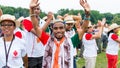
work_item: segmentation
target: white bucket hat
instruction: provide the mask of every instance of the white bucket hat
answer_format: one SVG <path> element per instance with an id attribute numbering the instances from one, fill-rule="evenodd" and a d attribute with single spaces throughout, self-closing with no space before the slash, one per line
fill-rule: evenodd
<path id="1" fill-rule="evenodd" d="M 68 16 L 64 18 L 65 23 L 75 23 L 74 18 L 73 20 L 72 16 Z"/>
<path id="2" fill-rule="evenodd" d="M 0 18 L 0 24 L 3 20 L 4 21 L 8 20 L 14 22 L 16 25 L 16 20 L 15 16 L 8 14 L 3 14 Z"/>
<path id="3" fill-rule="evenodd" d="M 116 28 L 120 27 L 118 24 L 114 23 L 110 25 L 108 32 L 109 32 L 115 29 Z"/>

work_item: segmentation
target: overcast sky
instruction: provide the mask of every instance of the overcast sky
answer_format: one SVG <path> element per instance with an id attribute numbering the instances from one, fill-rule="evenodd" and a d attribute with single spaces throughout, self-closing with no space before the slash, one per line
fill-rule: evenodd
<path id="1" fill-rule="evenodd" d="M 51 11 L 55 13 L 60 9 L 64 8 L 64 9 L 68 8 L 69 9 L 83 9 L 79 4 L 79 0 L 40 0 L 40 4 L 42 11 L 46 12 Z M 120 6 L 119 8 L 120 4 L 120 0 L 88 0 L 88 2 L 90 5 L 92 10 L 97 10 L 101 12 L 101 13 L 108 12 L 115 13 L 119 13 L 120 11 Z M 18 7 L 29 8 L 29 4 L 31 0 L 0 0 L 0 5 L 9 6 Z"/>

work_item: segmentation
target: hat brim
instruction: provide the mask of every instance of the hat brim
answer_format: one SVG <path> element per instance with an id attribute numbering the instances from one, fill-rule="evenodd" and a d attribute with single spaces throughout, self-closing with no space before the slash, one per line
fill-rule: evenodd
<path id="1" fill-rule="evenodd" d="M 76 21 L 66 21 L 66 23 L 74 23 Z"/>
<path id="2" fill-rule="evenodd" d="M 3 21 L 11 21 L 15 23 L 17 22 L 9 19 L 4 19 L 0 21 L 1 24 Z"/>
<path id="3" fill-rule="evenodd" d="M 120 28 L 120 26 L 116 26 L 118 27 L 115 27 L 109 30 L 108 32 L 109 32 L 115 29 L 116 28 Z"/>
<path id="4" fill-rule="evenodd" d="M 9 21 L 13 22 L 16 27 L 16 21 L 15 21 L 8 19 L 3 19 L 5 20 L 1 20 L 0 23 L 0 24 L 4 21 Z"/>

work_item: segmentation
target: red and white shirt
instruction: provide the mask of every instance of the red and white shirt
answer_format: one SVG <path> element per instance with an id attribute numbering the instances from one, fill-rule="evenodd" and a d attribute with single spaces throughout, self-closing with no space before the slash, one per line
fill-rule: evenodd
<path id="1" fill-rule="evenodd" d="M 108 38 L 108 44 L 106 49 L 106 53 L 109 54 L 114 55 L 118 55 L 119 47 L 119 43 L 115 41 L 115 40 L 119 38 L 116 34 L 112 33 L 111 32 Z"/>
<path id="2" fill-rule="evenodd" d="M 23 61 L 22 56 L 23 58 L 26 54 L 26 52 L 25 41 L 17 37 L 14 38 L 16 39 L 14 39 L 12 44 L 10 50 L 8 58 L 8 63 L 7 63 L 10 68 L 24 68 L 23 65 Z M 1 50 L 0 55 L 0 68 L 3 68 L 1 67 L 5 66 L 6 62 L 6 58 L 4 44 L 3 37 L 1 37 L 0 40 L 0 52 Z M 6 42 L 6 47 L 8 52 L 8 49 L 10 45 L 11 42 Z"/>
<path id="3" fill-rule="evenodd" d="M 26 19 L 24 21 L 23 19 L 23 24 L 25 28 L 28 32 L 26 32 L 26 45 L 27 43 L 26 47 L 27 49 L 27 53 L 28 57 L 40 57 L 44 55 L 45 47 L 46 46 L 42 46 L 44 45 L 42 44 L 40 39 L 39 41 L 39 38 L 31 32 L 30 32 L 33 27 L 32 22 L 30 20 Z M 44 20 L 40 19 L 39 26 L 42 27 L 43 27 L 43 26 L 46 22 Z"/>
<path id="4" fill-rule="evenodd" d="M 84 47 L 84 49 L 83 56 L 88 57 L 93 57 L 97 56 L 97 52 L 98 46 L 97 48 L 96 40 L 95 39 L 91 39 L 92 35 L 93 34 L 87 33 L 86 32 L 83 36 L 82 40 Z"/>

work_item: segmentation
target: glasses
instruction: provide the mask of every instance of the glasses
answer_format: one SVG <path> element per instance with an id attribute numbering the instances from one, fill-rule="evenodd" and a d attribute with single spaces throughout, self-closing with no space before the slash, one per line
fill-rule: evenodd
<path id="1" fill-rule="evenodd" d="M 67 23 L 68 26 L 73 26 L 73 23 Z"/>
<path id="2" fill-rule="evenodd" d="M 54 31 L 55 30 L 61 29 L 60 30 L 65 28 L 63 27 L 53 27 Z"/>
<path id="3" fill-rule="evenodd" d="M 1 24 L 1 26 L 4 26 L 2 27 L 7 26 L 16 26 L 13 24 Z"/>

